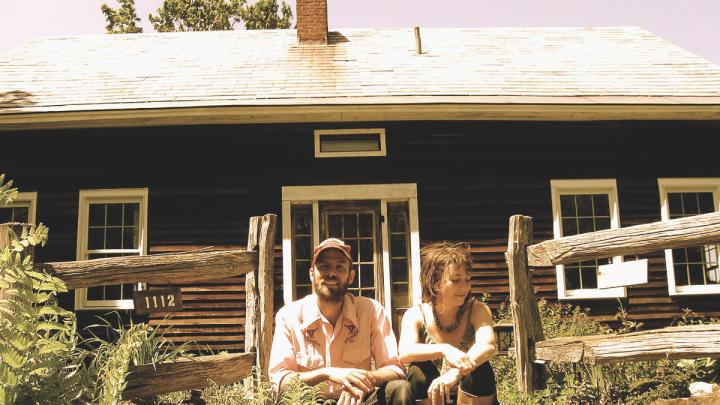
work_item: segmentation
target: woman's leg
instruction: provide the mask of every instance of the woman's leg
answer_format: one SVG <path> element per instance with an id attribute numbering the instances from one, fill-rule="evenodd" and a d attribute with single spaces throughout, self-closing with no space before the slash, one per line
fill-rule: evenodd
<path id="1" fill-rule="evenodd" d="M 415 362 L 410 364 L 407 373 L 407 378 L 410 383 L 412 394 L 415 401 L 429 398 L 428 397 L 428 389 L 432 381 L 440 375 L 439 371 L 432 361 L 425 361 L 423 362 Z"/>
<path id="2" fill-rule="evenodd" d="M 458 392 L 458 405 L 490 405 L 496 403 L 496 394 L 495 377 L 494 372 L 489 362 L 485 362 L 468 375 L 463 378 L 460 383 L 460 388 Z"/>

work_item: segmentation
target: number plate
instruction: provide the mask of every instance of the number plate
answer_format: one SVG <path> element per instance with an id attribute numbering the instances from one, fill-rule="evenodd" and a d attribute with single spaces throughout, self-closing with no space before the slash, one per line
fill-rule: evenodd
<path id="1" fill-rule="evenodd" d="M 137 314 L 162 313 L 179 311 L 183 310 L 181 290 L 177 287 L 171 288 L 155 289 L 144 291 L 136 291 L 133 298 L 134 302 L 134 307 Z"/>

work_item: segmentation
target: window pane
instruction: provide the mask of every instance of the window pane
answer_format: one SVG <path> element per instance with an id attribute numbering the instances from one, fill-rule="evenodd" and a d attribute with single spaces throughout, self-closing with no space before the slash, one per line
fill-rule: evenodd
<path id="1" fill-rule="evenodd" d="M 684 212 L 685 215 L 695 215 L 699 214 L 699 207 L 697 193 L 682 193 L 682 200 Z"/>
<path id="2" fill-rule="evenodd" d="M 106 224 L 109 226 L 119 226 L 123 224 L 123 204 L 117 203 L 119 204 L 107 204 L 107 215 L 106 220 L 107 220 Z"/>
<path id="3" fill-rule="evenodd" d="M 575 205 L 575 195 L 560 195 L 561 211 L 561 215 L 564 217 L 573 217 L 577 215 Z"/>
<path id="4" fill-rule="evenodd" d="M 123 284 L 122 287 L 122 299 L 132 299 L 133 297 L 133 293 L 135 285 L 136 284 Z"/>
<path id="5" fill-rule="evenodd" d="M 348 245 L 352 246 L 351 247 L 351 257 L 353 258 L 353 262 L 355 263 L 359 262 L 358 239 L 353 239 L 347 240 L 347 238 L 344 242 Z"/>
<path id="6" fill-rule="evenodd" d="M 122 227 L 115 227 L 113 228 L 106 228 L 105 239 L 105 249 L 122 249 Z"/>
<path id="7" fill-rule="evenodd" d="M 597 278 L 596 267 L 594 266 L 592 267 L 583 267 L 581 271 L 582 281 L 582 287 L 585 289 L 597 289 Z"/>
<path id="8" fill-rule="evenodd" d="M 681 193 L 668 193 L 668 198 L 669 210 L 671 215 L 682 215 L 683 213 L 682 204 Z"/>
<path id="9" fill-rule="evenodd" d="M 565 289 L 569 290 L 581 289 L 580 279 L 579 268 L 572 266 L 565 266 Z"/>
<path id="10" fill-rule="evenodd" d="M 391 300 L 392 302 L 392 306 L 396 308 L 401 307 L 405 307 L 409 305 L 409 296 L 408 285 L 407 283 L 397 284 L 393 283 L 392 286 L 392 296 Z"/>
<path id="11" fill-rule="evenodd" d="M 311 240 L 310 236 L 296 236 L 295 239 L 295 260 L 300 259 L 309 260 L 312 258 L 311 245 Z"/>
<path id="12" fill-rule="evenodd" d="M 343 238 L 352 238 L 358 236 L 357 229 L 357 215 L 343 215 Z"/>
<path id="13" fill-rule="evenodd" d="M 673 262 L 678 263 L 686 263 L 687 261 L 687 257 L 686 250 L 687 249 L 683 248 L 672 249 L 673 258 Z"/>
<path id="14" fill-rule="evenodd" d="M 700 264 L 693 264 L 689 264 L 690 282 L 691 285 L 704 285 L 703 266 Z"/>
<path id="15" fill-rule="evenodd" d="M 350 152 L 373 151 L 380 151 L 380 134 L 363 134 L 361 135 L 349 134 L 347 135 L 321 135 L 319 139 L 321 152 Z"/>
<path id="16" fill-rule="evenodd" d="M 406 232 L 406 211 L 405 207 L 397 207 L 389 209 L 390 223 L 390 232 Z"/>
<path id="17" fill-rule="evenodd" d="M 105 299 L 108 300 L 120 300 L 121 298 L 121 286 L 119 285 L 106 285 L 105 288 Z"/>
<path id="18" fill-rule="evenodd" d="M 372 239 L 361 239 L 360 242 L 360 258 L 361 262 L 374 262 L 374 245 Z"/>
<path id="19" fill-rule="evenodd" d="M 375 284 L 374 279 L 373 265 L 360 265 L 360 286 L 363 288 L 374 287 Z"/>
<path id="20" fill-rule="evenodd" d="M 105 226 L 105 216 L 106 208 L 105 204 L 90 204 L 89 209 L 89 226 Z"/>
<path id="21" fill-rule="evenodd" d="M 310 263 L 309 261 L 301 260 L 295 260 L 295 266 L 296 284 L 311 284 L 309 273 Z"/>
<path id="22" fill-rule="evenodd" d="M 104 249 L 104 242 L 105 228 L 90 228 L 88 231 L 88 249 L 92 250 L 97 249 Z"/>
<path id="23" fill-rule="evenodd" d="M 574 217 L 569 219 L 563 219 L 562 222 L 563 229 L 562 232 L 563 236 L 569 236 L 576 235 L 578 232 L 577 225 L 577 221 Z"/>
<path id="24" fill-rule="evenodd" d="M 407 240 L 405 234 L 392 234 L 391 237 L 391 257 L 407 257 Z"/>
<path id="25" fill-rule="evenodd" d="M 139 247 L 138 232 L 136 227 L 124 227 L 123 230 L 123 240 L 122 249 L 138 249 Z"/>
<path id="26" fill-rule="evenodd" d="M 610 217 L 609 206 L 609 198 L 607 194 L 597 194 L 593 195 L 593 199 L 594 213 L 595 216 L 605 216 Z"/>
<path id="27" fill-rule="evenodd" d="M 309 211 L 302 209 L 304 210 L 295 210 L 293 217 L 293 234 L 298 235 L 311 235 L 311 215 Z"/>
<path id="28" fill-rule="evenodd" d="M 596 218 L 595 221 L 595 230 L 604 230 L 609 229 L 611 228 L 610 219 L 609 217 L 605 218 Z"/>
<path id="29" fill-rule="evenodd" d="M 675 263 L 674 266 L 675 284 L 678 286 L 683 286 L 688 285 L 688 276 L 687 272 L 688 270 L 686 264 L 679 264 Z"/>
<path id="30" fill-rule="evenodd" d="M 373 214 L 359 214 L 359 225 L 360 237 L 373 237 Z"/>
<path id="31" fill-rule="evenodd" d="M 343 238 L 342 231 L 342 216 L 338 215 L 334 215 L 330 214 L 328 217 L 328 231 L 329 237 L 334 238 Z"/>
<path id="32" fill-rule="evenodd" d="M 702 247 L 688 247 L 690 248 L 686 248 L 687 260 L 690 263 L 700 263 L 702 262 L 703 254 L 701 248 Z"/>
<path id="33" fill-rule="evenodd" d="M 93 287 L 89 287 L 87 290 L 87 299 L 90 300 L 103 300 L 104 298 L 104 286 L 97 286 Z"/>
<path id="34" fill-rule="evenodd" d="M 710 213 L 716 211 L 713 202 L 713 197 L 712 193 L 705 192 L 703 193 L 698 193 L 699 202 L 700 208 L 700 213 Z"/>
<path id="35" fill-rule="evenodd" d="M 139 224 L 139 203 L 125 203 L 124 206 L 124 225 L 129 226 L 134 226 Z"/>
<path id="36" fill-rule="evenodd" d="M 393 259 L 391 267 L 391 282 L 407 282 L 409 278 L 408 275 L 408 265 L 406 259 Z"/>

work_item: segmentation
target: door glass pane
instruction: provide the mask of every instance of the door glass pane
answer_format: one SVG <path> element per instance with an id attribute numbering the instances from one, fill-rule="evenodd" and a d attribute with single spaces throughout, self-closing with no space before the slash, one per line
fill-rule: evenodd
<path id="1" fill-rule="evenodd" d="M 304 297 L 312 292 L 309 270 L 312 257 L 312 207 L 309 205 L 293 205 L 291 209 L 292 215 L 292 223 L 291 227 L 292 231 L 293 261 L 293 272 L 295 276 L 295 291 L 297 299 Z"/>
<path id="2" fill-rule="evenodd" d="M 390 258 L 392 301 L 393 310 L 399 308 L 404 308 L 410 306 L 409 269 L 408 245 L 409 247 L 408 210 L 406 203 L 388 204 L 389 227 L 390 239 Z"/>
<path id="3" fill-rule="evenodd" d="M 377 299 L 378 290 L 376 284 L 377 253 L 376 212 L 360 209 L 355 210 L 325 210 L 325 222 L 327 226 L 325 237 L 338 237 L 352 248 L 353 266 L 356 272 L 355 279 L 350 285 L 349 292 L 355 295 Z M 334 234 L 338 228 L 342 229 L 340 235 Z M 338 227 L 337 223 L 342 224 Z"/>

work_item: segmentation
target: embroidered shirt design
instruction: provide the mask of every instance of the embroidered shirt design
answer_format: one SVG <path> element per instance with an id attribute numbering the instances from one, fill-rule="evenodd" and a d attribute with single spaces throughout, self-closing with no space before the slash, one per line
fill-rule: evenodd
<path id="1" fill-rule="evenodd" d="M 348 330 L 348 335 L 346 339 L 345 340 L 345 344 L 354 343 L 358 335 L 359 331 L 354 324 L 350 323 L 344 325 Z"/>

